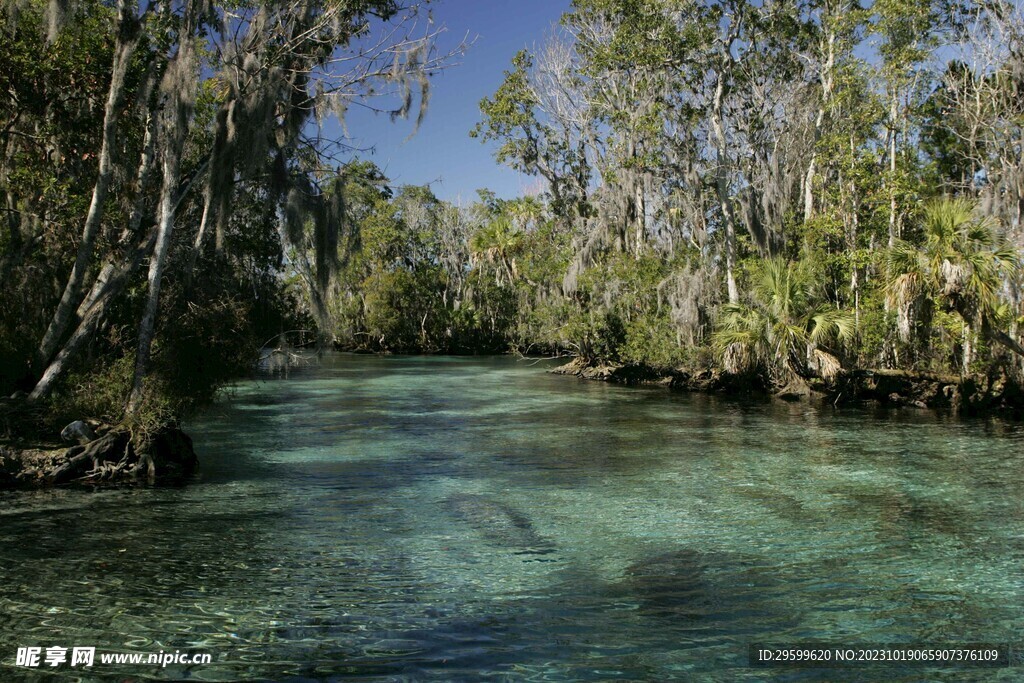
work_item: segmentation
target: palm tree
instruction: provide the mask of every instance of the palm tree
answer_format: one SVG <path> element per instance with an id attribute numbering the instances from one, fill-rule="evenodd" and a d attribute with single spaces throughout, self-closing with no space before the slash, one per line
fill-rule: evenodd
<path id="1" fill-rule="evenodd" d="M 495 278 L 496 284 L 501 284 L 502 275 L 506 276 L 509 286 L 518 278 L 518 268 L 514 257 L 521 247 L 522 239 L 521 231 L 517 230 L 510 217 L 503 214 L 496 217 L 485 226 L 479 229 L 472 237 L 470 241 L 470 248 L 475 258 L 480 258 L 495 267 Z"/>
<path id="2" fill-rule="evenodd" d="M 853 337 L 854 320 L 852 315 L 816 298 L 810 272 L 802 263 L 794 264 L 779 258 L 762 261 L 755 273 L 751 302 L 723 305 L 713 340 L 728 371 L 733 373 L 749 370 L 767 371 L 770 381 L 780 386 L 795 382 L 803 384 L 803 379 L 815 372 L 830 380 L 842 369 L 838 358 L 818 347 L 836 340 L 845 342 Z"/>
<path id="3" fill-rule="evenodd" d="M 980 326 L 982 332 L 1023 356 L 1024 348 L 995 326 L 1000 306 L 1000 291 L 1007 280 L 1020 272 L 1021 262 L 1017 252 L 997 238 L 992 220 L 976 218 L 976 204 L 973 200 L 941 198 L 925 205 L 922 226 L 925 241 L 920 246 L 901 240 L 896 242 L 888 254 L 886 292 L 888 302 L 898 313 L 898 331 L 904 342 L 909 340 L 914 319 L 928 319 L 936 306 L 957 313 L 964 323 L 964 370 L 970 362 L 971 326 Z"/>

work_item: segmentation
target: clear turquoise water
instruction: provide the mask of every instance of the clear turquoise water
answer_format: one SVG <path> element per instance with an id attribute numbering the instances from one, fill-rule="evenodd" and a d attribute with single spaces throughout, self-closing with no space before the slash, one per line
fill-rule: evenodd
<path id="1" fill-rule="evenodd" d="M 611 386 L 549 375 L 543 367 L 509 359 L 393 358 L 336 355 L 280 378 L 247 383 L 190 425 L 203 470 L 186 488 L 1 494 L 0 509 L 0 680 L 20 680 L 31 673 L 12 665 L 18 645 L 90 645 L 116 651 L 209 651 L 216 663 L 203 667 L 94 669 L 94 679 L 285 680 L 950 680 L 1021 680 L 1024 670 L 768 670 L 747 668 L 747 645 L 756 641 L 937 642 L 1024 642 L 1024 507 L 1023 428 L 993 421 L 959 422 L 924 413 L 836 412 L 780 403 L 747 405 L 713 398 Z M 44 679 L 76 679 L 81 673 L 62 666 Z"/>

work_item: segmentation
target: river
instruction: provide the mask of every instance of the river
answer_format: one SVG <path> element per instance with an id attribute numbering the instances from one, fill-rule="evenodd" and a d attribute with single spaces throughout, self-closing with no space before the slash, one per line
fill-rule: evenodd
<path id="1" fill-rule="evenodd" d="M 1024 643 L 1024 427 L 996 421 L 961 422 L 929 413 L 815 409 L 803 404 L 754 403 L 589 382 L 548 374 L 545 365 L 504 358 L 380 357 L 334 354 L 280 375 L 243 383 L 189 424 L 202 465 L 197 480 L 182 488 L 0 493 L 0 679 L 104 680 L 115 674 L 135 680 L 656 680 L 865 680 L 864 670 L 750 669 L 746 660 L 750 643 Z M 52 667 L 44 675 L 14 664 L 18 646 L 59 646 L 126 652 L 208 652 L 210 665 Z M 1022 669 L 920 669 L 889 667 L 868 680 L 1018 680 Z"/>

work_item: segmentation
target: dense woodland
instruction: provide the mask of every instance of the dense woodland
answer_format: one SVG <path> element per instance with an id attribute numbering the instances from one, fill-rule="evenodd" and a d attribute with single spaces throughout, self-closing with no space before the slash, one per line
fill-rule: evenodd
<path id="1" fill-rule="evenodd" d="M 289 285 L 307 252 L 306 226 L 317 245 L 316 283 L 332 281 L 335 260 L 322 257 L 336 241 L 343 210 L 338 169 L 349 154 L 343 136 L 325 134 L 324 122 L 342 118 L 350 106 L 370 107 L 388 116 L 419 118 L 425 111 L 429 75 L 452 61 L 435 48 L 436 28 L 422 9 L 385 0 L 214 3 L 206 0 L 140 3 L 135 0 L 7 0 L 0 15 L 0 145 L 0 187 L 5 215 L 0 233 L 0 392 L 19 395 L 57 422 L 73 416 L 158 425 L 207 400 L 225 381 L 251 371 L 265 342 L 287 330 L 309 325 L 300 299 L 318 291 Z"/>
<path id="2" fill-rule="evenodd" d="M 712 368 L 776 388 L 816 379 L 828 382 L 854 367 L 1020 377 L 1024 224 L 1024 13 L 1019 3 L 882 0 L 867 6 L 845 0 L 576 0 L 556 31 L 514 58 L 499 89 L 481 102 L 481 122 L 470 134 L 493 146 L 499 161 L 537 179 L 537 194 L 507 201 L 484 189 L 468 207 L 440 201 L 428 187 L 394 187 L 376 166 L 324 132 L 356 102 L 399 117 L 428 115 L 429 76 L 454 62 L 438 52 L 425 9 L 376 0 L 217 3 L 201 0 L 162 3 L 8 0 L 0 29 L 0 182 L 6 215 L 0 230 L 0 393 L 19 391 L 57 416 L 162 419 L 188 409 L 252 366 L 261 351 L 306 337 L 347 349 L 394 352 L 559 354 L 591 362 L 663 368 Z"/>

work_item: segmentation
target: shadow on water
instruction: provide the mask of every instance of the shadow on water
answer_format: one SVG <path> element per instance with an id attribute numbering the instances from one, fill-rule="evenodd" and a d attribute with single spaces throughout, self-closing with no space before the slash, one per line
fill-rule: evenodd
<path id="1" fill-rule="evenodd" d="M 489 543 L 517 554 L 543 555 L 555 552 L 555 547 L 553 543 L 539 534 L 528 517 L 519 510 L 505 503 L 486 496 L 460 493 L 450 496 L 446 501 L 446 506 L 452 515 L 464 522 Z"/>
<path id="2" fill-rule="evenodd" d="M 702 638 L 727 635 L 731 638 L 779 633 L 798 625 L 802 619 L 797 608 L 779 601 L 778 597 L 785 585 L 785 579 L 773 568 L 750 558 L 686 548 L 640 560 L 626 567 L 620 580 L 607 588 L 608 594 L 612 599 L 635 605 L 636 616 L 644 620 L 654 620 L 677 636 L 684 637 L 687 632 L 699 633 Z"/>
<path id="3" fill-rule="evenodd" d="M 972 519 L 974 515 L 962 506 L 952 502 L 924 498 L 907 492 L 894 490 L 885 490 L 870 492 L 857 491 L 846 493 L 847 508 L 861 514 L 868 513 L 877 518 L 879 525 L 889 533 L 924 534 L 939 534 L 957 537 L 966 543 L 973 543 L 971 536 L 976 526 L 976 520 Z"/>
<path id="4" fill-rule="evenodd" d="M 1024 517 L 1020 504 L 1019 429 L 983 424 L 958 424 L 911 413 L 871 415 L 574 382 L 502 359 L 375 358 L 327 355 L 319 366 L 296 368 L 289 379 L 244 385 L 193 425 L 202 471 L 193 485 L 180 490 L 59 491 L 0 499 L 0 584 L 0 652 L 29 644 L 91 644 L 132 652 L 178 648 L 213 652 L 212 667 L 110 671 L 120 679 L 321 681 L 376 680 L 811 680 L 992 680 L 956 672 L 861 672 L 747 669 L 750 642 L 819 639 L 1013 639 L 1020 635 Z M 3 660 L 0 679 L 17 680 L 17 670 Z M 52 677 L 72 681 L 77 672 L 64 668 Z"/>

